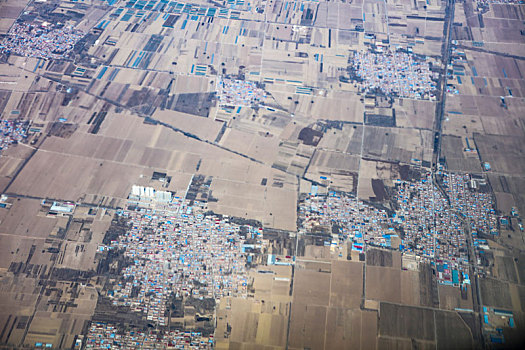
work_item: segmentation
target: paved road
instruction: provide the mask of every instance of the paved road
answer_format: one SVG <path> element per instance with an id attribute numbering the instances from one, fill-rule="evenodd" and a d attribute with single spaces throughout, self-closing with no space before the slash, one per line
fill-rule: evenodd
<path id="1" fill-rule="evenodd" d="M 451 53 L 451 39 L 452 25 L 454 21 L 455 7 L 455 0 L 449 0 L 447 6 L 444 29 L 444 43 L 442 49 L 442 64 L 444 68 L 440 89 L 440 101 L 436 107 L 435 124 L 434 128 L 435 136 L 435 141 L 433 155 L 433 167 L 437 168 L 437 163 L 440 157 L 441 150 L 442 128 L 442 122 L 445 110 L 447 77 L 447 68 Z"/>

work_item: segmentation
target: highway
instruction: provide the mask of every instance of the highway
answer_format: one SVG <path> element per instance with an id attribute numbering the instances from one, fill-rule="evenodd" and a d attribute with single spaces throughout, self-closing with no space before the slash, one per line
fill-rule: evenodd
<path id="1" fill-rule="evenodd" d="M 442 49 L 442 60 L 443 72 L 441 81 L 439 102 L 436 106 L 435 122 L 434 127 L 435 137 L 433 155 L 433 168 L 436 169 L 440 157 L 442 137 L 442 122 L 444 117 L 446 97 L 447 75 L 447 67 L 450 60 L 451 52 L 451 34 L 455 11 L 455 0 L 448 0 L 447 8 L 445 17 L 444 32 L 444 41 Z"/>
<path id="2" fill-rule="evenodd" d="M 444 37 L 444 41 L 442 49 L 442 57 L 443 73 L 440 88 L 440 98 L 436 108 L 434 129 L 435 135 L 432 167 L 433 171 L 437 171 L 437 164 L 441 156 L 442 134 L 442 123 L 444 118 L 446 102 L 447 70 L 451 55 L 452 27 L 454 21 L 455 9 L 455 0 L 448 0 L 445 20 Z M 481 307 L 482 305 L 481 295 L 478 283 L 479 283 L 477 272 L 478 271 L 475 250 L 473 243 L 472 234 L 468 228 L 469 225 L 465 225 L 465 230 L 467 230 L 467 242 L 469 254 L 469 260 L 471 267 L 470 275 L 472 291 L 472 295 L 474 306 L 474 311 L 477 315 L 476 320 L 476 326 L 480 328 L 481 335 L 483 332 Z M 482 347 L 484 341 L 483 336 L 479 340 Z"/>

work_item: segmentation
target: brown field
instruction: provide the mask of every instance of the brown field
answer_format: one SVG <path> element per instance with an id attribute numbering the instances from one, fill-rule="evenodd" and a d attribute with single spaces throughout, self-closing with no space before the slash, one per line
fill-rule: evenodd
<path id="1" fill-rule="evenodd" d="M 362 134 L 363 127 L 360 125 L 343 125 L 342 129 L 333 129 L 329 130 L 327 134 L 325 134 L 319 143 L 318 146 L 326 150 L 330 150 L 334 151 L 345 152 L 349 154 L 359 154 L 361 146 Z"/>
<path id="2" fill-rule="evenodd" d="M 361 303 L 363 264 L 356 262 L 332 260 L 331 264 L 324 263 L 300 262 L 305 269 L 297 268 L 294 277 L 294 289 L 290 325 L 289 348 L 296 349 L 307 347 L 315 349 L 355 348 L 370 349 L 375 348 L 377 317 L 375 312 L 358 310 Z"/>
<path id="3" fill-rule="evenodd" d="M 503 213 L 510 213 L 512 208 L 515 204 L 514 199 L 512 194 L 503 192 L 495 192 L 496 201 L 496 205 L 498 210 Z"/>
<path id="4" fill-rule="evenodd" d="M 482 300 L 484 305 L 495 307 L 499 307 L 508 309 L 512 309 L 512 303 L 511 298 L 509 292 L 509 287 L 508 283 L 504 282 L 491 278 L 483 278 L 479 280 L 479 286 L 481 293 Z"/>
<path id="5" fill-rule="evenodd" d="M 304 4 L 310 12 L 283 9 L 283 2 L 268 2 L 262 14 L 237 3 L 240 20 L 217 17 L 187 21 L 172 28 L 150 9 L 127 20 L 114 18 L 114 9 L 105 4 L 63 2 L 31 5 L 27 10 L 28 18 L 43 6 L 58 15 L 86 16 L 64 21 L 93 34 L 82 52 L 66 60 L 48 60 L 39 68 L 40 59 L 5 55 L 0 66 L 0 113 L 3 118 L 18 115 L 40 125 L 44 133 L 38 144 L 14 146 L 0 154 L 0 192 L 8 192 L 11 209 L 0 209 L 0 342 L 20 345 L 23 336 L 28 347 L 41 340 L 68 349 L 91 316 L 102 288 L 95 279 L 78 285 L 63 281 L 41 282 L 51 267 L 85 271 L 95 267 L 95 254 L 114 212 L 103 207 L 124 207 L 132 184 L 162 186 L 151 178 L 154 172 L 166 173 L 172 180 L 165 188 L 181 198 L 196 174 L 212 182 L 199 196 L 210 199 L 205 209 L 216 213 L 261 221 L 263 226 L 296 233 L 298 192 L 309 193 L 313 182 L 329 176 L 319 193 L 335 190 L 355 193 L 359 198 L 383 201 L 395 179 L 400 177 L 399 165 L 421 160 L 426 168 L 433 157 L 436 109 L 440 101 L 423 101 L 365 93 L 349 80 L 351 51 L 390 44 L 391 48 L 409 48 L 416 54 L 431 56 L 434 71 L 448 71 L 438 60 L 442 49 L 445 2 L 431 0 L 425 4 L 403 0 L 388 4 L 361 0 L 349 3 L 319 2 Z M 436 284 L 431 267 L 420 263 L 419 271 L 401 269 L 401 252 L 368 250 L 365 262 L 345 244 L 341 247 L 322 247 L 323 237 L 298 237 L 297 246 L 303 256 L 291 267 L 261 265 L 250 271 L 250 290 L 246 298 L 223 298 L 217 306 L 217 349 L 398 349 L 473 348 L 470 318 L 452 311 L 456 308 L 473 308 L 472 292 Z M 497 208 L 507 215 L 513 206 L 525 213 L 525 170 L 523 114 L 525 107 L 525 61 L 510 55 L 523 55 L 524 7 L 504 4 L 492 5 L 480 17 L 471 3 L 456 3 L 452 38 L 454 46 L 452 64 L 466 74 L 447 79 L 459 92 L 447 94 L 443 117 L 441 155 L 448 170 L 482 174 L 482 164 L 489 161 L 493 171 L 485 172 L 496 195 Z M 504 230 L 490 247 L 488 277 L 480 280 L 482 305 L 514 309 L 517 326 L 525 325 L 525 287 L 525 256 L 519 253 L 524 241 L 513 217 L 513 230 Z M 219 74 L 254 82 L 269 94 L 263 105 L 229 109 L 218 106 L 215 90 Z M 72 217 L 48 218 L 40 211 L 43 198 L 97 204 L 97 215 L 87 214 L 87 205 Z M 4 0 L 0 6 L 0 34 L 5 33 L 28 1 Z M 294 254 L 292 240 L 275 241 L 254 260 L 259 264 L 270 253 Z M 377 112 L 395 116 L 395 127 L 374 126 L 366 116 Z M 137 53 L 147 56 L 137 68 L 130 65 Z M 83 78 L 70 75 L 74 68 L 87 68 Z M 112 22 L 102 30 L 92 28 L 104 19 Z M 477 151 L 465 153 L 466 137 Z M 103 122 L 90 120 L 107 112 Z M 35 153 L 18 174 L 18 170 L 35 149 Z M 55 311 L 69 302 L 66 312 Z M 315 143 L 304 133 L 316 135 Z M 58 118 L 68 118 L 63 126 Z M 274 273 L 259 273 L 264 268 Z"/>
<path id="6" fill-rule="evenodd" d="M 354 262 L 342 261 L 332 261 L 332 270 L 330 284 L 330 306 L 337 308 L 358 308 L 361 302 L 361 297 L 363 282 L 363 272 L 362 274 L 363 264 Z"/>
<path id="7" fill-rule="evenodd" d="M 325 260 L 330 259 L 331 256 L 330 247 L 321 246 L 313 245 L 306 245 L 305 250 L 304 257 L 307 258 L 312 258 L 320 260 Z"/>
<path id="8" fill-rule="evenodd" d="M 465 294 L 466 299 L 463 299 L 461 291 L 456 287 L 443 285 L 439 284 L 438 286 L 439 292 L 438 291 L 439 296 L 440 308 L 449 310 L 453 310 L 456 308 L 473 309 L 472 290 L 470 286 L 467 287 L 467 292 L 463 294 Z"/>
<path id="9" fill-rule="evenodd" d="M 10 235 L 28 238 L 46 238 L 49 233 L 57 222 L 57 218 L 49 218 L 42 215 L 38 215 L 41 209 L 41 203 L 39 200 L 27 199 L 16 199 L 9 210 L 3 209 L 0 212 L 0 233 L 6 235 Z"/>
<path id="10" fill-rule="evenodd" d="M 308 305 L 328 306 L 330 299 L 330 279 L 331 277 L 329 273 L 313 271 L 311 270 L 296 270 L 294 277 L 294 302 L 301 303 L 308 303 Z"/>
<path id="11" fill-rule="evenodd" d="M 420 300 L 419 273 L 415 271 L 401 270 L 398 268 L 390 268 L 375 266 L 367 266 L 366 271 L 366 298 L 381 301 L 420 306 Z"/>
<path id="12" fill-rule="evenodd" d="M 492 187 L 494 192 L 503 192 L 512 195 L 514 203 L 520 212 L 525 212 L 525 194 L 520 191 L 521 188 L 524 188 L 525 184 L 525 179 L 521 177 L 517 176 L 508 176 L 500 174 L 492 174 L 488 173 L 488 178 Z M 521 236 L 514 233 L 512 234 L 517 237 L 520 242 Z"/>
<path id="13" fill-rule="evenodd" d="M 327 335 L 325 331 L 327 315 L 327 308 L 324 306 L 320 306 L 301 303 L 297 301 L 292 303 L 292 315 L 290 321 L 290 330 L 288 342 L 289 349 L 301 349 L 306 346 L 312 349 L 325 349 L 325 339 Z"/>
<path id="14" fill-rule="evenodd" d="M 162 112 L 160 110 L 153 114 L 152 118 L 168 124 L 197 136 L 202 139 L 213 142 L 216 138 L 222 126 L 222 123 L 213 120 L 209 118 L 205 118 L 180 112 L 163 110 Z"/>
<path id="15" fill-rule="evenodd" d="M 236 151 L 259 160 L 267 164 L 271 164 L 277 155 L 279 143 L 280 142 L 279 138 L 267 136 L 263 133 L 262 135 L 258 133 L 243 131 L 235 129 L 228 129 L 222 138 L 220 144 L 228 149 Z"/>
<path id="16" fill-rule="evenodd" d="M 215 334 L 217 348 L 229 348 L 250 349 L 255 348 L 282 349 L 286 347 L 288 320 L 290 309 L 290 295 L 291 267 L 285 266 L 265 266 L 265 270 L 272 270 L 275 274 L 263 274 L 252 272 L 255 292 L 254 299 L 234 298 L 225 298 L 220 301 L 217 311 L 217 327 Z M 231 334 L 225 338 L 226 327 L 231 326 Z M 285 280 L 275 280 L 280 278 Z"/>
<path id="17" fill-rule="evenodd" d="M 381 303 L 379 317 L 379 335 L 404 338 L 414 338 L 422 340 L 431 341 L 435 340 L 434 329 L 435 325 L 433 311 L 429 309 L 385 303 Z M 398 322 L 402 319 L 407 322 Z"/>
<path id="18" fill-rule="evenodd" d="M 367 250 L 366 257 L 366 262 L 367 266 L 376 266 L 391 267 L 393 266 L 392 255 L 391 251 L 376 249 L 371 248 Z"/>
<path id="19" fill-rule="evenodd" d="M 524 255 L 523 253 L 519 255 L 516 265 L 518 271 L 519 279 L 521 284 L 525 284 L 525 253 Z M 525 302 L 524 305 L 525 307 Z"/>
<path id="20" fill-rule="evenodd" d="M 326 327 L 326 339 L 324 349 L 376 349 L 377 322 L 377 314 L 374 312 L 357 310 L 353 309 L 329 308 L 328 311 Z"/>
<path id="21" fill-rule="evenodd" d="M 82 332 L 85 321 L 91 318 L 97 303 L 98 293 L 95 287 L 60 280 L 60 268 L 86 270 L 95 268 L 94 255 L 109 225 L 113 212 L 106 213 L 106 209 L 100 209 L 95 216 L 88 215 L 87 208 L 78 208 L 78 216 L 69 223 L 68 217 L 46 217 L 47 212 L 42 210 L 40 200 L 21 198 L 11 198 L 12 207 L 2 210 L 0 241 L 1 250 L 0 267 L 3 286 L 0 291 L 1 308 L 4 316 L 0 319 L 0 328 L 5 330 L 0 337 L 3 344 L 20 344 L 24 336 L 24 332 L 27 326 L 27 334 L 24 339 L 24 344 L 33 346 L 37 342 L 51 343 L 58 348 L 70 348 L 76 335 Z M 90 220 L 84 226 L 85 230 L 81 232 L 81 223 L 87 216 Z M 42 284 L 44 278 L 53 282 Z M 68 303 L 68 308 L 56 307 Z M 30 323 L 30 317 L 35 310 L 35 316 Z M 86 230 L 90 230 L 90 235 L 86 235 Z M 53 267 L 58 268 L 51 273 Z"/>
<path id="22" fill-rule="evenodd" d="M 405 163 L 410 163 L 413 158 L 424 160 L 430 160 L 432 149 L 432 133 L 426 130 L 406 129 L 395 129 L 379 127 L 366 126 L 365 131 L 363 150 L 363 156 L 367 158 L 382 160 L 396 160 Z"/>
<path id="23" fill-rule="evenodd" d="M 463 114 L 460 115 L 451 113 L 447 113 L 447 116 L 445 122 L 443 122 L 443 133 L 446 135 L 450 135 L 462 137 L 467 137 L 472 138 L 473 133 L 478 132 L 482 132 L 484 131 L 481 117 L 477 115 Z M 451 108 L 450 111 L 457 111 L 463 107 L 459 107 L 456 109 Z"/>
<path id="24" fill-rule="evenodd" d="M 71 156 L 55 153 L 39 151 L 26 166 L 9 189 L 18 194 L 32 195 L 37 197 L 58 198 L 75 201 L 81 198 L 84 193 L 102 194 L 115 197 L 126 198 L 134 181 L 142 173 L 142 169 L 138 167 L 100 161 L 77 156 Z"/>
<path id="25" fill-rule="evenodd" d="M 97 252 L 97 246 L 93 244 L 86 244 L 78 242 L 72 242 L 64 244 L 58 258 L 57 267 L 69 268 L 79 270 L 90 270 L 96 268 L 96 263 L 94 262 L 95 256 Z"/>
<path id="26" fill-rule="evenodd" d="M 296 225 L 295 198 L 296 178 L 240 157 L 232 153 L 192 139 L 163 127 L 143 124 L 141 118 L 108 113 L 97 136 L 77 131 L 74 137 L 66 139 L 51 136 L 45 141 L 42 147 L 27 164 L 9 189 L 13 192 L 41 197 L 77 200 L 83 197 L 88 200 L 94 196 L 105 196 L 109 198 L 126 199 L 132 184 L 141 182 L 141 176 L 151 176 L 153 171 L 162 171 L 170 173 L 176 184 L 179 173 L 185 180 L 194 172 L 201 159 L 200 172 L 213 173 L 218 179 L 213 182 L 212 193 L 219 201 L 211 204 L 210 209 L 219 213 L 257 219 L 272 227 L 294 230 Z M 202 128 L 202 124 L 187 124 L 190 130 L 198 125 L 202 137 L 213 139 L 221 125 L 209 119 L 210 127 Z M 179 118 L 176 124 L 181 126 L 183 115 L 166 113 L 166 118 Z M 272 179 L 268 187 L 260 186 L 262 178 Z M 282 183 L 283 187 L 274 187 L 273 183 Z M 175 188 L 183 191 L 186 186 L 180 185 Z M 201 117 L 188 117 L 191 122 Z"/>
<path id="27" fill-rule="evenodd" d="M 474 137 L 482 160 L 490 163 L 492 169 L 497 172 L 512 175 L 522 175 L 525 171 L 525 157 L 523 153 L 525 149 L 523 145 L 523 137 L 516 137 L 492 135 L 485 135 L 475 134 Z"/>
<path id="28" fill-rule="evenodd" d="M 0 34 L 5 34 L 13 23 L 18 17 L 20 13 L 24 10 L 24 8 L 28 2 L 27 0 L 7 0 L 0 5 L 0 19 L 1 17 L 0 26 Z"/>
<path id="29" fill-rule="evenodd" d="M 457 313 L 449 312 L 435 311 L 435 315 L 437 343 L 437 349 L 471 349 L 473 345 L 472 335 L 468 327 Z"/>
<path id="30" fill-rule="evenodd" d="M 481 165 L 479 160 L 475 157 L 467 157 L 463 150 L 464 150 L 463 142 L 460 137 L 452 136 L 443 136 L 442 141 L 442 151 L 444 156 L 445 156 L 448 168 L 452 171 L 471 172 L 477 173 L 481 172 Z"/>
<path id="31" fill-rule="evenodd" d="M 411 350 L 413 342 L 411 340 L 398 338 L 382 337 L 380 336 L 378 339 L 378 349 L 383 350 Z"/>
<path id="32" fill-rule="evenodd" d="M 51 315 L 47 313 L 41 313 L 40 312 L 41 316 L 35 316 L 29 328 L 28 333 L 25 340 L 26 344 L 33 344 L 39 341 L 47 343 L 55 344 L 59 344 L 59 336 L 57 333 L 63 324 L 61 319 L 54 319 L 50 317 Z"/>
<path id="33" fill-rule="evenodd" d="M 517 319 L 522 319 L 525 315 L 525 286 L 521 284 L 509 284 L 509 291 L 512 305 L 512 309 L 516 312 Z M 525 325 L 525 320 L 518 321 L 519 326 L 521 324 Z"/>
<path id="34" fill-rule="evenodd" d="M 344 308 L 329 308 L 326 317 L 326 339 L 322 348 L 327 349 L 359 348 L 361 332 L 360 317 L 361 312 L 357 310 L 352 310 Z"/>
<path id="35" fill-rule="evenodd" d="M 495 256 L 495 266 L 497 273 L 498 278 L 509 282 L 516 283 L 518 282 L 518 277 L 513 257 L 505 256 Z"/>
<path id="36" fill-rule="evenodd" d="M 396 111 L 396 125 L 406 127 L 425 129 L 429 129 L 433 127 L 434 117 L 435 119 L 434 103 L 427 101 L 418 101 L 407 99 L 399 100 L 394 106 Z"/>

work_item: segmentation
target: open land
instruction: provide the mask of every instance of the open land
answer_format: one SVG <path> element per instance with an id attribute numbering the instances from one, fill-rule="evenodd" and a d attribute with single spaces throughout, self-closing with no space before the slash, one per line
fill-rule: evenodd
<path id="1" fill-rule="evenodd" d="M 340 1 L 202 1 L 138 0 L 28 1 L 0 0 L 0 310 L 0 348 L 147 349 L 461 349 L 518 348 L 525 340 L 525 240 L 522 216 L 525 211 L 525 6 L 518 0 Z"/>

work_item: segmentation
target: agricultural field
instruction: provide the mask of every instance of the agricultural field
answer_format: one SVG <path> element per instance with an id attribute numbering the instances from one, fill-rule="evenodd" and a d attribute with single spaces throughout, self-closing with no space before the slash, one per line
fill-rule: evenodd
<path id="1" fill-rule="evenodd" d="M 514 348 L 523 343 L 525 320 L 525 40 L 525 6 L 518 0 L 281 1 L 61 0 L 0 0 L 0 310 L 0 348 L 99 349 L 111 344 L 114 348 L 269 349 L 439 349 Z"/>

